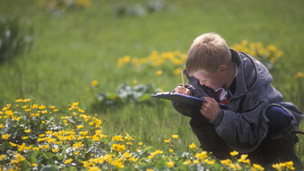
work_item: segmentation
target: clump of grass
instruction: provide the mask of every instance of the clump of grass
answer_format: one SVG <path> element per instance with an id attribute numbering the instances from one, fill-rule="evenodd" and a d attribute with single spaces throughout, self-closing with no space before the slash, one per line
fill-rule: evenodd
<path id="1" fill-rule="evenodd" d="M 33 29 L 30 27 L 26 27 L 24 23 L 22 23 L 20 19 L 16 18 L 12 18 L 1 16 L 0 17 L 0 64 L 4 63 L 4 62 L 13 60 L 20 53 L 23 51 L 32 44 L 33 40 Z"/>
<path id="2" fill-rule="evenodd" d="M 175 147 L 180 142 L 178 133 L 164 139 L 167 148 L 163 149 L 145 145 L 142 141 L 136 139 L 126 132 L 116 135 L 106 135 L 102 126 L 103 120 L 99 119 L 97 114 L 93 115 L 87 113 L 79 107 L 79 102 L 72 103 L 66 111 L 59 110 L 54 106 L 37 105 L 33 99 L 17 99 L 15 103 L 4 106 L 0 112 L 0 129 L 2 134 L 0 141 L 1 146 L 0 163 L 0 168 L 4 170 L 9 169 L 33 170 L 56 169 L 65 170 L 68 168 L 74 170 L 79 170 L 83 169 L 90 170 L 152 170 L 157 169 L 192 170 L 199 170 L 203 169 L 216 170 L 220 169 L 237 170 L 265 170 L 262 166 L 251 162 L 245 154 L 239 156 L 239 153 L 235 151 L 231 152 L 231 158 L 224 160 L 217 160 L 213 155 L 199 149 L 195 143 L 189 143 L 187 151 L 180 151 Z M 275 164 L 271 167 L 278 170 L 294 170 L 293 162 L 281 163 Z M 56 117 L 56 113 L 61 115 Z"/>

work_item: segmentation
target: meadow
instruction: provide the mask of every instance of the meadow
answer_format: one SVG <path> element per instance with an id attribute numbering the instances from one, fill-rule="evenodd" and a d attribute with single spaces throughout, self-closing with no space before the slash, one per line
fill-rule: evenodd
<path id="1" fill-rule="evenodd" d="M 189 144 L 198 143 L 189 125 L 189 119 L 176 112 L 169 103 L 140 104 L 131 102 L 112 107 L 97 108 L 92 106 L 98 99 L 97 92 L 105 92 L 113 95 L 123 83 L 131 86 L 153 84 L 155 89 L 159 88 L 164 91 L 170 91 L 181 82 L 180 74 L 173 74 L 174 69 L 168 62 L 159 67 L 143 65 L 139 67 L 130 63 L 120 67 L 119 60 L 127 56 L 126 63 L 133 58 L 142 59 L 150 56 L 154 53 L 177 53 L 182 56 L 186 54 L 191 43 L 196 36 L 206 32 L 216 32 L 223 36 L 231 47 L 245 40 L 249 42 L 261 42 L 264 46 L 273 45 L 282 52 L 271 70 L 274 79 L 273 84 L 284 96 L 284 100 L 293 102 L 303 111 L 304 97 L 302 93 L 304 86 L 303 77 L 304 51 L 302 47 L 304 43 L 304 14 L 301 8 L 304 4 L 302 0 L 295 0 L 291 2 L 277 0 L 261 1 L 246 1 L 234 0 L 227 2 L 218 0 L 210 1 L 200 0 L 178 1 L 171 0 L 163 1 L 156 1 L 162 5 L 151 12 L 143 12 L 143 6 L 147 1 L 132 0 L 125 2 L 117 1 L 91 0 L 91 4 L 82 9 L 75 9 L 60 11 L 48 10 L 42 5 L 44 1 L 16 0 L 12 1 L 0 0 L 0 16 L 20 18 L 25 25 L 33 29 L 33 45 L 11 61 L 0 63 L 0 105 L 1 109 L 10 104 L 14 104 L 16 99 L 35 99 L 33 103 L 55 106 L 58 111 L 56 117 L 65 116 L 67 109 L 76 102 L 80 102 L 78 107 L 102 120 L 103 133 L 109 136 L 129 134 L 139 142 L 162 149 L 168 148 L 168 144 L 163 142 L 173 135 L 179 136 L 174 145 L 177 151 L 184 151 L 189 149 Z M 297 145 L 297 153 L 303 162 L 304 139 L 300 136 L 300 141 Z M 130 8 L 130 12 L 120 12 Z M 182 68 L 183 64 L 177 63 Z"/>

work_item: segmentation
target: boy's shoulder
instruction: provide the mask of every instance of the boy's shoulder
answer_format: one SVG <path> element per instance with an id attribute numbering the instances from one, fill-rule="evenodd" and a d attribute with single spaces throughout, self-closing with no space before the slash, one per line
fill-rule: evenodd
<path id="1" fill-rule="evenodd" d="M 244 81 L 246 84 L 247 89 L 253 88 L 255 86 L 261 86 L 267 84 L 268 84 L 272 81 L 272 77 L 270 73 L 266 67 L 259 61 L 254 57 L 248 54 L 241 52 L 239 52 L 232 50 L 232 61 L 236 63 L 238 66 L 238 72 L 239 80 Z"/>

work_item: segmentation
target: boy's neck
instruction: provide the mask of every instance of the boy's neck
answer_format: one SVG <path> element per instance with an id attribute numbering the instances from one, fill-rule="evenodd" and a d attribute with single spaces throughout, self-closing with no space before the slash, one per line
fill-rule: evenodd
<path id="1" fill-rule="evenodd" d="M 224 85 L 223 86 L 224 89 L 227 90 L 228 90 L 234 79 L 236 74 L 236 67 L 234 63 L 232 62 L 228 65 L 227 74 L 227 79 Z"/>

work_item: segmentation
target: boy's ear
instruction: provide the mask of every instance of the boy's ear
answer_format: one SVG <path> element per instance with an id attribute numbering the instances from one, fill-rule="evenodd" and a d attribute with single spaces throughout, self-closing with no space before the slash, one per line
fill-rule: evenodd
<path id="1" fill-rule="evenodd" d="M 223 73 L 227 71 L 227 66 L 225 65 L 220 65 L 219 68 L 220 73 Z"/>

